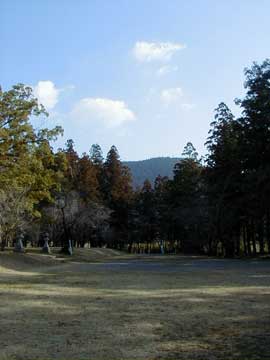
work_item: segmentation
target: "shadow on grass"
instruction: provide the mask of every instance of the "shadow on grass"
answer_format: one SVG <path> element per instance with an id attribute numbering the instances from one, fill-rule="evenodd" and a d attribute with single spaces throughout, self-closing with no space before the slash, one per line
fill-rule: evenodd
<path id="1" fill-rule="evenodd" d="M 211 268 L 203 266 L 192 259 L 184 258 L 180 267 L 170 272 L 166 271 L 162 262 L 159 267 L 148 267 L 142 263 L 138 270 L 120 265 L 111 269 L 102 265 L 69 264 L 27 276 L 8 274 L 0 279 L 0 316 L 1 322 L 0 333 L 0 359 L 42 360 L 46 359 L 77 360 L 95 359 L 99 360 L 134 359 L 165 359 L 170 360 L 185 359 L 230 359 L 241 360 L 270 359 L 270 294 L 269 279 L 270 269 L 268 264 L 262 265 L 235 262 L 233 267 L 220 268 L 217 262 L 212 262 Z M 193 271 L 183 271 L 187 267 L 191 267 Z"/>

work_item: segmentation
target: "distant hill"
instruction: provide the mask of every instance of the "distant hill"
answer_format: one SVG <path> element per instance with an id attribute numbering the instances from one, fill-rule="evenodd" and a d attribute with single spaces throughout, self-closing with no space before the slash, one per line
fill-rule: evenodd
<path id="1" fill-rule="evenodd" d="M 131 171 L 133 178 L 133 187 L 142 186 L 145 179 L 150 180 L 152 184 L 154 184 L 155 178 L 159 175 L 163 176 L 167 176 L 172 179 L 174 166 L 180 160 L 179 158 L 163 157 L 154 158 L 138 161 L 127 161 L 122 163 L 129 167 Z"/>

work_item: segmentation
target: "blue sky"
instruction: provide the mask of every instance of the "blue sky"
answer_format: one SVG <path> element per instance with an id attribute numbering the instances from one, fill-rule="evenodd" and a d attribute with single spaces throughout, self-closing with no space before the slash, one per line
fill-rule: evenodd
<path id="1" fill-rule="evenodd" d="M 68 138 L 73 138 L 78 152 L 88 151 L 92 143 L 100 143 L 105 155 L 111 145 L 116 145 L 123 160 L 136 160 L 159 156 L 179 156 L 187 142 L 191 141 L 201 154 L 205 153 L 204 145 L 214 109 L 223 100 L 234 110 L 233 98 L 244 96 L 243 81 L 243 69 L 256 61 L 261 62 L 270 55 L 270 28 L 269 24 L 270 2 L 266 0 L 211 1 L 189 0 L 75 0 L 0 0 L 0 83 L 4 90 L 19 82 L 33 86 L 36 95 L 47 107 L 51 116 L 41 124 L 50 127 L 60 123 L 65 129 L 64 138 L 59 140 L 56 146 L 61 146 Z"/>

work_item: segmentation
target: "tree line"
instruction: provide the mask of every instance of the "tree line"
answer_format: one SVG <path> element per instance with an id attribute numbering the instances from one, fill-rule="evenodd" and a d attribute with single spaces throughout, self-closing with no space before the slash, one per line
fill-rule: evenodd
<path id="1" fill-rule="evenodd" d="M 104 246 L 135 252 L 181 252 L 228 256 L 251 256 L 270 253 L 270 60 L 266 60 L 261 64 L 254 63 L 251 68 L 245 70 L 245 95 L 243 99 L 236 99 L 235 103 L 239 108 L 239 116 L 235 117 L 226 104 L 222 102 L 217 106 L 206 143 L 208 152 L 203 158 L 199 157 L 192 143 L 188 142 L 183 151 L 181 160 L 175 165 L 173 178 L 158 176 L 153 185 L 147 178 L 141 188 L 133 189 L 130 170 L 121 161 L 116 147 L 112 146 L 105 159 L 98 144 L 92 145 L 89 152 L 78 155 L 73 140 L 68 140 L 64 148 L 53 151 L 52 143 L 63 131 L 60 126 L 51 130 L 34 128 L 32 118 L 49 115 L 33 96 L 32 89 L 21 84 L 16 85 L 9 91 L 0 91 L 0 240 L 2 249 L 13 245 L 17 235 L 23 233 L 25 243 L 41 247 L 44 233 L 48 234 L 52 244 L 66 249 L 69 240 L 73 247 Z"/>

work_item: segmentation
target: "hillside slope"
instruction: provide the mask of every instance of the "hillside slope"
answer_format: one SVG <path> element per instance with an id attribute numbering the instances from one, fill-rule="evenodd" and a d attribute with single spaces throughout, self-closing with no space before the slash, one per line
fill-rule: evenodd
<path id="1" fill-rule="evenodd" d="M 133 179 L 133 187 L 141 186 L 146 179 L 150 180 L 153 185 L 155 179 L 158 175 L 162 176 L 167 176 L 172 179 L 174 166 L 180 160 L 179 158 L 163 157 L 158 157 L 139 161 L 127 161 L 122 163 L 129 167 L 131 171 Z"/>

